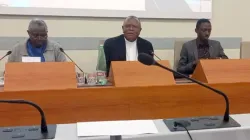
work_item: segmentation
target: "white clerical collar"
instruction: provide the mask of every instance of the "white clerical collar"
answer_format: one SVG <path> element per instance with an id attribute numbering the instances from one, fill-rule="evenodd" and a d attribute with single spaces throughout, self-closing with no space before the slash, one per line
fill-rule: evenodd
<path id="1" fill-rule="evenodd" d="M 137 42 L 137 38 L 136 40 L 131 42 L 132 41 L 128 41 L 124 36 L 125 42 L 125 43 L 130 44 L 136 43 Z"/>

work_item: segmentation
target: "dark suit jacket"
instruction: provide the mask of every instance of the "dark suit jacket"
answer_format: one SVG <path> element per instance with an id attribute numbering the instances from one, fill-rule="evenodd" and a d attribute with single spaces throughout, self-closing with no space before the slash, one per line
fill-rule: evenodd
<path id="1" fill-rule="evenodd" d="M 198 60 L 198 52 L 196 39 L 185 43 L 184 44 L 181 51 L 180 55 L 180 59 L 178 64 L 177 71 L 184 74 L 192 74 L 195 68 L 194 62 L 197 60 Z M 211 40 L 208 41 L 209 45 L 209 49 L 210 57 L 213 58 L 220 57 L 223 59 L 228 59 L 228 58 L 225 54 L 223 49 L 219 41 Z"/>
<path id="2" fill-rule="evenodd" d="M 108 76 L 110 67 L 111 64 L 111 61 L 126 61 L 126 49 L 124 35 L 121 35 L 116 37 L 107 39 L 104 44 L 104 49 L 106 60 L 106 66 L 107 70 L 106 71 Z M 148 41 L 139 37 L 138 36 L 137 42 L 137 46 L 138 54 L 141 53 L 145 53 L 150 55 L 153 56 L 151 52 L 155 51 L 153 49 L 153 48 L 152 44 Z"/>

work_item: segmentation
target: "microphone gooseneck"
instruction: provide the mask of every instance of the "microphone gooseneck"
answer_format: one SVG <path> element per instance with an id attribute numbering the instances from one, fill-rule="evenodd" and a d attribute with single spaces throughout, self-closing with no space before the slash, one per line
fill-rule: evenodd
<path id="1" fill-rule="evenodd" d="M 39 112 L 41 116 L 41 133 L 48 133 L 48 130 L 46 120 L 45 115 L 42 109 L 36 104 L 32 102 L 23 100 L 0 100 L 0 103 L 4 103 L 17 104 L 25 104 L 30 105 L 36 108 Z"/>
<path id="2" fill-rule="evenodd" d="M 84 73 L 82 69 L 71 59 L 63 49 L 64 48 L 59 48 L 59 50 L 67 56 L 67 59 L 68 57 L 71 61 L 72 62 L 76 65 L 74 66 L 78 66 L 77 67 L 82 73 Z"/>
<path id="3" fill-rule="evenodd" d="M 154 52 L 155 51 L 150 51 L 150 54 L 154 55 L 158 60 L 161 60 L 161 58 L 157 56 Z"/>
<path id="4" fill-rule="evenodd" d="M 138 56 L 138 61 L 146 65 L 155 65 L 167 70 L 171 72 L 179 75 L 195 83 L 215 92 L 216 93 L 224 97 L 226 104 L 226 109 L 224 115 L 224 122 L 229 122 L 229 100 L 225 93 L 222 92 L 207 85 L 197 80 L 190 78 L 187 76 L 176 71 L 162 65 L 157 62 L 149 55 L 144 53 L 140 53 Z"/>

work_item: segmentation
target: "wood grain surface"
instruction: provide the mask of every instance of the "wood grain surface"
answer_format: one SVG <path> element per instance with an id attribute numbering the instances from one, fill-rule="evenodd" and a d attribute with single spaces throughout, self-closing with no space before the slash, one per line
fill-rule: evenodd
<path id="1" fill-rule="evenodd" d="M 214 60 L 200 60 L 193 74 L 192 78 L 193 78 L 206 83 L 227 83 L 246 82 L 250 82 L 250 59 L 219 59 Z"/>
<path id="2" fill-rule="evenodd" d="M 31 90 L 39 90 L 58 89 L 73 88 L 77 88 L 77 83 L 75 71 L 75 67 L 74 63 L 70 62 L 47 62 L 43 63 L 6 63 L 4 90 L 7 91 Z"/>
<path id="3" fill-rule="evenodd" d="M 209 90 L 194 84 L 184 84 L 180 85 L 157 86 L 141 87 L 126 87 L 88 88 L 57 90 L 27 91 L 23 91 L 1 92 L 0 99 L 23 99 L 35 102 L 44 110 L 49 124 L 54 124 L 73 123 L 85 121 L 123 120 L 138 119 L 153 119 L 172 118 L 214 115 L 223 115 L 225 108 L 225 101 L 221 96 Z M 1 104 L 0 107 L 0 122 L 1 126 L 29 125 L 40 124 L 40 117 L 38 111 L 27 105 Z M 224 84 L 208 84 L 213 87 L 225 92 L 229 98 L 230 102 L 230 113 L 234 114 L 243 113 L 250 113 L 250 101 L 250 88 L 249 83 L 226 83 Z"/>
<path id="4" fill-rule="evenodd" d="M 110 76 L 110 78 L 115 87 L 128 87 L 145 86 L 174 85 L 175 83 L 174 77 L 172 73 L 157 66 L 147 66 L 137 61 L 113 61 L 111 65 Z M 158 61 L 158 62 L 167 67 L 171 67 L 168 60 L 161 60 L 163 61 Z"/>

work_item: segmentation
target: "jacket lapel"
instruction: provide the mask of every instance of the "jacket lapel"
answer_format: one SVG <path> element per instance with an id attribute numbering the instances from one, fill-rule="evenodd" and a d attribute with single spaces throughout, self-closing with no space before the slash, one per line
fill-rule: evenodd
<path id="1" fill-rule="evenodd" d="M 212 45 L 210 39 L 208 43 L 209 43 L 209 49 L 210 57 L 215 57 L 214 54 L 214 49 Z"/>
<path id="2" fill-rule="evenodd" d="M 197 44 L 196 40 L 195 41 L 194 39 L 192 43 L 194 56 L 196 60 L 198 59 L 198 55 Z"/>
<path id="3" fill-rule="evenodd" d="M 119 59 L 123 61 L 126 61 L 126 46 L 125 42 L 124 35 L 121 35 L 119 41 L 119 43 L 121 46 L 120 45 L 117 51 L 119 52 L 119 56 L 120 58 Z"/>
<path id="4" fill-rule="evenodd" d="M 143 53 L 143 47 L 141 45 L 141 41 L 139 37 L 138 36 L 137 43 L 137 52 L 138 54 Z"/>

